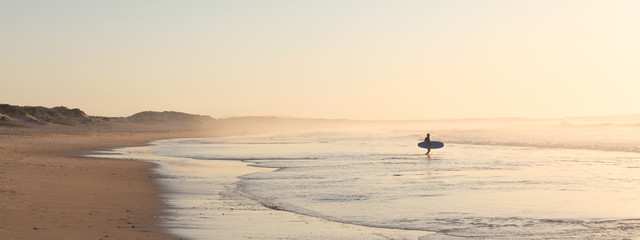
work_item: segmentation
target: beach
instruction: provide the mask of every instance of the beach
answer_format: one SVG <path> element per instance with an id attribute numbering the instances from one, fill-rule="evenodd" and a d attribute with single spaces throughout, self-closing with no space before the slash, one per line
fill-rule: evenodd
<path id="1" fill-rule="evenodd" d="M 172 128 L 166 125 L 113 124 L 0 129 L 0 235 L 0 239 L 356 239 L 455 239 L 459 237 L 527 239 L 531 236 L 566 238 L 594 237 L 635 238 L 640 234 L 636 212 L 637 194 L 637 128 L 626 126 L 592 127 L 589 132 L 599 132 L 599 144 L 581 137 L 584 129 L 548 127 L 526 130 L 442 130 L 432 132 L 436 140 L 444 140 L 445 148 L 436 150 L 428 157 L 415 144 L 423 138 L 417 131 L 363 132 L 328 131 L 275 133 L 247 132 L 246 128 L 217 125 L 217 129 Z M 551 139 L 538 133 L 540 129 L 567 137 Z"/>
<path id="2" fill-rule="evenodd" d="M 166 182 L 172 175 L 158 175 L 157 163 L 95 156 L 87 157 L 92 152 L 124 147 L 143 147 L 155 140 L 185 137 L 202 137 L 203 133 L 188 131 L 91 131 L 87 129 L 61 130 L 47 128 L 5 132 L 0 135 L 0 207 L 0 239 L 184 239 L 302 238 L 347 239 L 384 239 L 395 236 L 404 239 L 415 239 L 431 233 L 420 231 L 411 231 L 368 227 L 330 221 L 324 219 L 271 209 L 245 196 L 232 196 L 218 194 L 235 188 L 241 176 L 252 173 L 275 170 L 268 168 L 255 168 L 238 161 L 221 161 L 207 162 L 205 167 L 210 195 L 189 191 L 190 182 L 183 189 L 171 188 Z M 195 212 L 206 203 L 212 210 L 202 212 L 209 217 L 204 223 L 191 220 L 189 226 L 182 225 L 171 230 L 172 220 L 185 215 L 203 215 Z M 196 209 L 171 200 L 165 196 L 181 193 L 203 198 Z M 181 166 L 191 170 L 202 169 L 202 165 Z M 206 236 L 199 233 L 204 227 L 205 231 Z M 210 235 L 211 230 L 216 232 L 215 236 Z"/>
<path id="3" fill-rule="evenodd" d="M 93 132 L 85 130 L 62 133 L 48 128 L 41 131 L 33 130 L 0 134 L 0 225 L 0 239 L 180 239 L 160 229 L 158 217 L 166 207 L 159 197 L 160 189 L 153 181 L 157 176 L 150 171 L 155 164 L 135 161 L 88 158 L 79 156 L 95 150 L 106 149 L 117 147 L 143 145 L 152 140 L 188 135 L 187 133 L 165 132 L 120 132 L 116 131 L 104 132 Z"/>

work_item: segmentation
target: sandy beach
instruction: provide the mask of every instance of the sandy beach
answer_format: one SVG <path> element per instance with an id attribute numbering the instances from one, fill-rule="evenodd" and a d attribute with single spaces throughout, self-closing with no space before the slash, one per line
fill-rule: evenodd
<path id="1" fill-rule="evenodd" d="M 204 137 L 251 135 L 273 132 L 296 132 L 305 130 L 319 122 L 267 119 L 204 120 L 210 125 L 198 125 L 200 116 L 190 116 L 177 113 L 147 113 L 124 119 L 116 119 L 106 122 L 93 119 L 84 124 L 68 125 L 46 123 L 39 125 L 29 123 L 22 127 L 10 121 L 0 128 L 0 239 L 447 239 L 457 235 L 449 230 L 451 224 L 445 224 L 445 229 L 414 227 L 386 227 L 361 221 L 346 221 L 320 214 L 299 212 L 258 201 L 254 195 L 238 190 L 249 174 L 272 172 L 280 167 L 254 167 L 255 160 L 290 159 L 285 166 L 309 160 L 308 155 L 318 149 L 318 144 L 328 144 L 324 124 L 314 141 L 306 134 L 271 139 L 268 134 L 254 144 L 242 138 L 232 144 L 217 145 L 223 153 L 230 146 L 239 146 L 238 151 L 226 156 L 217 156 Z M 453 160 L 438 161 L 438 156 L 425 160 L 422 152 L 414 155 L 406 154 L 416 150 L 407 144 L 421 138 L 406 129 L 401 141 L 385 143 L 380 146 L 395 146 L 408 149 L 390 150 L 391 160 L 380 159 L 380 169 L 389 169 L 389 162 L 400 164 L 416 162 L 405 172 L 397 171 L 377 173 L 374 167 L 365 174 L 356 171 L 357 177 L 375 175 L 363 183 L 381 180 L 386 183 L 405 180 L 412 184 L 417 179 L 430 179 L 429 173 L 437 173 L 438 164 L 455 163 L 481 154 L 463 152 L 494 146 L 512 146 L 521 151 L 530 147 L 561 149 L 559 155 L 573 156 L 572 151 L 579 149 L 614 151 L 624 151 L 606 159 L 636 159 L 630 155 L 637 151 L 637 125 L 620 124 L 594 125 L 542 125 L 522 128 L 444 130 L 433 132 L 449 142 L 452 150 L 459 144 L 481 145 L 485 147 L 468 146 L 448 153 Z M 548 217 L 532 216 L 526 219 L 542 224 L 542 235 L 550 232 L 559 236 L 591 236 L 599 231 L 608 231 L 609 236 L 627 236 L 627 232 L 621 232 L 590 219 L 595 213 L 578 222 L 579 227 L 587 223 L 594 225 L 591 232 L 582 233 L 572 232 L 554 233 L 544 220 Z M 185 140 L 175 138 L 190 138 L 186 142 L 204 144 L 202 153 L 196 148 L 180 153 L 179 149 L 170 149 L 163 155 L 143 151 L 156 147 L 158 143 L 179 142 Z M 411 196 L 406 191 L 375 201 L 382 204 L 369 207 L 376 213 L 389 206 L 404 206 L 400 209 L 420 210 L 430 209 L 432 205 L 390 204 L 401 196 Z M 347 204 L 350 196 L 356 196 L 355 203 L 368 199 L 368 192 L 343 196 L 339 194 L 302 201 L 300 206 L 312 203 Z M 345 152 L 337 141 L 320 167 L 343 166 L 345 156 L 338 157 L 339 163 L 329 164 L 333 153 Z M 330 175 L 348 169 L 360 170 L 362 155 L 352 159 L 355 165 L 324 172 Z M 635 176 L 635 161 L 631 161 L 628 166 L 610 171 Z M 447 182 L 436 179 L 399 189 L 419 189 L 425 184 Z M 417 203 L 424 203 L 441 195 L 425 192 Z M 403 225 L 416 222 L 413 215 L 396 217 Z M 272 147 L 284 144 L 277 152 L 266 149 L 243 151 L 257 146 Z M 346 151 L 374 149 L 356 142 Z M 480 229 L 469 236 L 484 236 L 482 226 L 471 221 L 470 226 Z M 614 168 L 618 166 L 601 160 L 595 168 L 609 167 Z M 338 191 L 358 189 L 375 190 L 377 186 L 361 186 Z M 512 150 L 506 149 L 487 159 L 500 158 Z M 297 149 L 301 155 L 292 159 L 286 151 Z M 434 217 L 442 212 L 423 212 L 419 217 Z M 400 211 L 392 210 L 375 215 L 384 217 Z M 391 192 L 389 188 L 371 196 L 379 197 Z M 315 189 L 306 187 L 290 191 L 297 193 Z M 627 204 L 626 195 L 612 200 Z M 616 223 L 633 227 L 637 223 L 621 221 Z M 343 209 L 350 211 L 365 205 L 352 205 Z M 341 130 L 347 123 L 338 120 L 336 127 Z M 294 139 L 302 148 L 285 144 Z M 598 132 L 598 142 L 586 136 Z M 307 179 L 314 172 L 293 179 Z M 494 218 L 478 218 L 481 224 Z M 363 141 L 370 143 L 371 135 L 366 135 Z M 395 136 L 387 136 L 385 141 L 394 141 Z M 610 191 L 593 186 L 593 191 Z M 118 156 L 118 150 L 104 151 L 116 148 L 125 151 Z M 460 207 L 453 205 L 447 215 Z M 496 232 L 498 237 L 513 234 Z M 466 195 L 455 199 L 475 199 Z M 525 231 L 522 236 L 539 233 Z M 553 154 L 539 159 L 552 159 Z M 434 202 L 457 203 L 448 200 Z M 534 213 L 548 210 L 542 207 Z M 622 185 L 617 181 L 610 186 Z M 276 186 L 264 185 L 260 189 Z M 503 159 L 511 164 L 513 159 Z M 401 162 L 397 156 L 405 156 Z M 384 125 L 373 125 L 374 129 Z"/>
<path id="2" fill-rule="evenodd" d="M 157 177 L 150 170 L 155 164 L 135 161 L 87 158 L 79 156 L 94 150 L 105 149 L 117 147 L 142 145 L 152 140 L 188 135 L 183 133 L 167 132 L 95 132 L 77 131 L 70 133 L 57 133 L 49 129 L 43 132 L 31 131 L 24 133 L 8 133 L 0 134 L 0 221 L 0 239 L 180 239 L 167 233 L 158 227 L 158 216 L 165 207 L 159 197 L 160 188 L 151 181 Z"/>
<path id="3" fill-rule="evenodd" d="M 95 150 L 102 150 L 128 146 L 143 146 L 154 140 L 198 136 L 203 135 L 196 132 L 90 132 L 85 130 L 62 133 L 49 130 L 43 131 L 0 133 L 0 208 L 3 213 L 0 217 L 0 239 L 182 239 L 185 235 L 198 238 L 198 228 L 173 228 L 166 221 L 168 215 L 176 215 L 175 211 L 189 211 L 185 206 L 164 198 L 162 194 L 182 192 L 178 189 L 167 189 L 162 176 L 152 171 L 157 165 L 149 162 L 81 157 Z M 266 238 L 292 237 L 309 239 L 319 237 L 334 239 L 382 239 L 393 236 L 414 240 L 429 233 L 371 228 L 334 222 L 287 212 L 269 209 L 245 197 L 222 198 L 216 193 L 234 188 L 239 176 L 258 171 L 273 171 L 269 169 L 248 167 L 246 163 L 222 161 L 206 163 L 212 166 L 198 166 L 216 179 L 207 179 L 214 183 L 207 204 L 216 205 L 219 210 L 209 214 L 217 220 L 215 225 L 206 226 L 217 230 L 217 239 Z M 193 222 L 196 227 L 201 225 Z"/>

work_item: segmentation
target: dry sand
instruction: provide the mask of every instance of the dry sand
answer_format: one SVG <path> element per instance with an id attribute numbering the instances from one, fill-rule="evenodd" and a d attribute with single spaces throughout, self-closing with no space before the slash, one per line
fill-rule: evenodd
<path id="1" fill-rule="evenodd" d="M 156 177 L 149 170 L 155 166 L 151 163 L 134 161 L 85 158 L 78 155 L 94 150 L 126 146 L 142 145 L 152 140 L 184 136 L 189 134 L 170 132 L 91 132 L 56 133 L 49 130 L 43 132 L 34 131 L 13 133 L 0 132 L 0 239 L 180 239 L 167 233 L 158 227 L 159 218 L 154 217 L 160 215 L 165 207 L 159 196 L 159 187 L 151 181 Z"/>

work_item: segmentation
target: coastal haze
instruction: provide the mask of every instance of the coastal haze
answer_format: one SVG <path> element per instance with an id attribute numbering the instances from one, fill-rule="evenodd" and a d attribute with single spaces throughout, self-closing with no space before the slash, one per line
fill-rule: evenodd
<path id="1" fill-rule="evenodd" d="M 35 238 L 67 239 L 71 236 L 155 239 L 239 239 L 250 238 L 273 239 L 289 238 L 304 239 L 446 239 L 457 236 L 509 239 L 536 236 L 559 238 L 606 236 L 617 238 L 636 237 L 640 234 L 635 216 L 637 163 L 640 159 L 640 115 L 540 119 L 528 118 L 452 119 L 412 121 L 377 121 L 264 117 L 221 118 L 177 112 L 141 112 L 125 117 L 91 117 L 78 108 L 17 106 L 0 104 L 0 131 L 2 162 L 0 198 L 4 214 L 0 221 L 0 235 L 10 239 Z M 425 132 L 430 132 L 433 139 L 445 142 L 445 147 L 427 156 L 415 144 L 423 139 Z M 301 176 L 287 180 L 286 169 L 299 169 Z M 402 184 L 394 191 L 385 190 L 386 184 Z M 309 183 L 315 187 L 309 188 L 306 182 L 315 179 L 336 179 Z M 366 213 L 380 218 L 358 218 Z M 352 180 L 369 179 L 354 186 Z M 125 159 L 124 163 L 104 158 Z M 281 194 L 269 188 L 288 191 Z M 385 213 L 374 211 L 370 208 L 383 209 Z"/>
<path id="2" fill-rule="evenodd" d="M 0 239 L 461 239 L 640 239 L 640 171 L 640 102 L 637 59 L 640 54 L 640 1 L 400 1 L 355 1 L 105 1 L 0 1 Z M 415 146 L 431 133 L 431 140 L 444 142 L 445 148 L 429 150 Z"/>
<path id="3" fill-rule="evenodd" d="M 401 132 L 412 134 L 435 133 L 438 137 L 451 143 L 468 143 L 475 144 L 592 149 L 640 152 L 640 114 L 587 117 L 547 118 L 482 118 L 415 120 L 408 121 L 376 120 L 314 119 L 310 118 L 256 117 L 214 118 L 209 116 L 170 111 L 157 112 L 151 111 L 140 112 L 126 117 L 114 117 L 90 116 L 78 108 L 71 109 L 61 106 L 52 108 L 29 106 L 19 106 L 0 104 L 0 126 L 3 126 L 2 132 L 13 133 L 47 131 L 51 132 L 68 131 L 142 131 L 185 131 L 194 132 L 204 136 L 222 136 L 263 134 L 283 132 L 293 133 L 308 132 L 366 132 L 370 133 Z"/>
<path id="4" fill-rule="evenodd" d="M 0 4 L 0 20 L 3 24 L 0 61 L 1 101 L 8 104 L 54 107 L 60 105 L 80 108 L 92 115 L 127 116 L 144 110 L 163 111 L 169 110 L 210 115 L 215 117 L 270 116 L 372 120 L 406 120 L 450 118 L 541 117 L 594 116 L 637 113 L 639 74 L 635 64 L 640 51 L 640 20 L 635 10 L 640 7 L 638 1 L 457 1 L 346 1 L 319 2 L 279 1 L 258 2 L 252 1 L 138 1 L 134 3 L 123 1 L 95 2 L 6 1 Z"/>

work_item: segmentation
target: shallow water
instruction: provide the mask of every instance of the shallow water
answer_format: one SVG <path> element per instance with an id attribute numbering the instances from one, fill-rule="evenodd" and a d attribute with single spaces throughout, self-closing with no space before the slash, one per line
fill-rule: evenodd
<path id="1" fill-rule="evenodd" d="M 440 233 L 442 238 L 454 237 L 550 239 L 565 238 L 640 238 L 640 154 L 631 152 L 456 144 L 446 144 L 443 149 L 433 150 L 430 156 L 424 156 L 425 150 L 417 147 L 420 136 L 400 133 L 389 134 L 319 134 L 301 135 L 289 134 L 201 139 L 176 139 L 156 141 L 153 146 L 135 150 L 145 152 L 147 160 L 179 162 L 185 164 L 225 160 L 250 162 L 257 167 L 274 168 L 242 176 L 226 194 L 235 193 L 246 196 L 269 208 L 288 211 L 338 222 L 383 228 L 430 231 Z M 182 184 L 180 188 L 202 188 L 202 194 L 219 194 L 204 189 L 212 183 L 193 184 Z M 206 168 L 194 168 L 193 176 L 206 173 Z M 130 150 L 121 150 L 131 158 L 138 158 Z M 189 198 L 178 194 L 173 198 Z M 180 226 L 189 227 L 189 223 L 183 222 Z M 171 165 L 165 165 L 166 171 L 171 170 Z M 187 171 L 180 176 L 190 176 Z"/>

